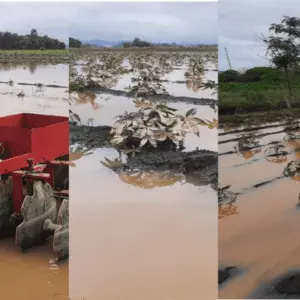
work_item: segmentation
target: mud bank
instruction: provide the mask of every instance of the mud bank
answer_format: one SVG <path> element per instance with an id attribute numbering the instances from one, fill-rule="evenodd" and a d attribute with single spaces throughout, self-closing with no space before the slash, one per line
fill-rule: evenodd
<path id="1" fill-rule="evenodd" d="M 147 149 L 143 152 L 136 153 L 135 157 L 128 157 L 127 163 L 122 166 L 122 168 L 127 169 L 154 170 L 169 170 L 182 173 L 188 177 L 192 175 L 194 183 L 195 182 L 206 184 L 211 184 L 216 190 L 217 184 L 218 170 L 217 166 L 218 160 L 218 155 L 216 152 L 205 150 L 196 150 L 189 152 L 175 151 L 166 146 L 166 149 L 155 149 L 153 148 Z M 112 147 L 109 143 L 110 133 L 111 127 L 107 126 L 90 127 L 88 126 L 77 126 L 70 123 L 70 144 L 80 144 L 89 149 L 108 147 Z"/>
<path id="2" fill-rule="evenodd" d="M 217 104 L 217 100 L 216 100 L 209 98 L 201 98 L 181 96 L 173 96 L 169 94 L 157 94 L 153 95 L 149 95 L 147 99 L 151 101 L 161 101 L 180 102 L 199 105 L 213 105 Z M 83 92 L 91 92 L 101 94 L 106 94 L 116 96 L 121 96 L 129 98 L 133 98 L 135 96 L 134 93 L 126 91 L 120 90 L 116 90 L 98 87 L 92 88 L 88 88 L 70 83 L 70 92 L 76 91 Z"/>
<path id="3" fill-rule="evenodd" d="M 73 124 L 70 123 L 69 136 L 70 144 L 78 144 L 76 143 L 83 145 L 88 149 L 107 147 L 109 147 L 110 146 L 108 141 L 111 136 L 110 132 L 112 127 L 108 126 L 87 126 L 81 125 L 83 126 L 77 126 Z"/>
<path id="4" fill-rule="evenodd" d="M 243 114 L 223 114 L 219 112 L 219 129 L 226 127 L 230 127 L 239 126 L 245 124 L 249 124 L 249 122 L 255 124 L 259 124 L 276 122 L 280 122 L 284 119 L 296 120 L 299 119 L 300 112 L 300 108 L 293 108 L 291 109 L 285 109 L 260 112 L 255 112 Z"/>

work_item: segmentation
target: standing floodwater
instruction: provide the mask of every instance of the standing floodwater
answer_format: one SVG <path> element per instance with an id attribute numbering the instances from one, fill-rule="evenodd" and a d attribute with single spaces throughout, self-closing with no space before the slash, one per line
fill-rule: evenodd
<path id="1" fill-rule="evenodd" d="M 213 91 L 200 86 L 209 80 L 217 81 L 215 53 L 149 52 L 111 53 L 98 51 L 94 53 L 76 53 L 76 59 L 71 67 L 72 80 L 69 86 L 75 89 L 82 85 L 92 85 L 91 81 L 100 86 L 71 92 L 72 124 L 70 130 L 70 152 L 76 166 L 70 169 L 72 207 L 71 230 L 76 233 L 71 236 L 70 296 L 72 300 L 83 299 L 92 300 L 101 299 L 160 300 L 164 299 L 181 300 L 185 299 L 194 300 L 201 298 L 211 299 L 215 298 L 216 266 L 216 189 L 217 144 L 216 113 L 213 107 L 216 97 Z M 191 123 L 202 119 L 212 122 L 210 126 L 200 126 L 198 131 L 187 133 L 183 142 L 184 149 L 178 150 L 166 144 L 167 149 L 145 150 L 141 149 L 121 150 L 111 144 L 110 132 L 119 116 L 127 112 L 133 116 L 143 114 L 143 107 L 162 103 L 168 108 L 173 109 L 176 115 L 185 115 L 189 110 Z M 135 95 L 135 89 L 143 80 L 144 90 L 149 89 L 149 95 Z M 192 72 L 192 67 L 199 68 L 197 75 Z M 158 93 L 151 92 L 154 88 Z"/>
<path id="2" fill-rule="evenodd" d="M 28 63 L 15 62 L 17 63 L 4 64 L 0 64 L 0 101 L 1 105 L 0 116 L 21 113 L 40 113 L 50 115 L 59 115 L 68 116 L 68 78 L 69 68 L 68 64 L 57 64 L 45 63 L 43 64 L 35 62 Z"/>
<path id="3" fill-rule="evenodd" d="M 219 280 L 224 279 L 219 290 L 219 298 L 235 297 L 243 299 L 252 295 L 259 298 L 266 295 L 267 289 L 254 292 L 265 283 L 271 292 L 272 286 L 271 281 L 284 277 L 289 271 L 299 269 L 298 254 L 300 245 L 297 236 L 300 228 L 298 207 L 299 183 L 300 133 L 298 120 L 284 120 L 279 123 L 262 124 L 257 126 L 253 124 L 242 128 L 229 128 L 225 131 L 220 129 L 219 136 L 219 176 L 222 188 L 230 185 L 229 192 L 236 193 L 236 197 L 223 197 L 219 203 Z M 271 298 L 285 298 L 285 293 L 289 289 L 282 284 L 282 289 L 267 295 Z M 221 274 L 226 266 L 235 267 L 237 272 L 232 269 L 228 278 Z"/>

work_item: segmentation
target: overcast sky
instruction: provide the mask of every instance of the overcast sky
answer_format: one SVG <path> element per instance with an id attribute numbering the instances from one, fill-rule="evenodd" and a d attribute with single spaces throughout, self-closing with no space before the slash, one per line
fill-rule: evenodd
<path id="1" fill-rule="evenodd" d="M 19 34 L 28 34 L 33 27 L 42 35 L 47 35 L 58 39 L 67 42 L 69 34 L 68 21 L 68 16 L 71 3 L 50 3 L 34 2 L 22 3 L 0 2 L 0 31 L 8 31 L 15 32 Z"/>
<path id="2" fill-rule="evenodd" d="M 120 40 L 130 40 L 136 37 L 156 42 L 164 41 L 173 42 L 173 41 L 217 43 L 217 21 L 218 17 L 217 12 L 218 7 L 216 2 L 208 3 L 134 3 L 73 3 L 72 8 L 70 21 L 71 35 L 84 40 L 93 39 L 99 39 L 111 41 Z"/>
<path id="3" fill-rule="evenodd" d="M 217 43 L 217 2 L 207 3 L 107 3 L 84 2 L 66 3 L 43 3 L 39 2 L 19 3 L 8 3 L 0 2 L 0 31 L 12 31 L 21 34 L 28 34 L 32 28 L 37 29 L 38 33 L 47 35 L 67 41 L 69 33 L 73 36 L 84 40 L 95 39 L 99 39 L 111 41 L 120 40 L 130 40 L 137 37 L 151 41 L 160 42 L 158 41 L 198 42 Z"/>
<path id="4" fill-rule="evenodd" d="M 246 68 L 257 66 L 268 65 L 269 61 L 261 57 L 265 55 L 265 47 L 258 38 L 261 33 L 268 35 L 269 33 L 268 28 L 271 23 L 280 23 L 284 15 L 298 17 L 300 17 L 300 0 L 219 0 L 219 69 L 224 70 L 229 69 L 225 54 L 224 47 L 227 47 L 228 52 L 233 69 Z"/>

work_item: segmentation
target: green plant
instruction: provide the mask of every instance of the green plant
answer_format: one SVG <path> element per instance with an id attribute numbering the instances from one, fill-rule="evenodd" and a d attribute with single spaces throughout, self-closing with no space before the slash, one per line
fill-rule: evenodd
<path id="1" fill-rule="evenodd" d="M 196 110 L 194 109 L 189 110 L 184 116 L 179 115 L 175 115 L 176 109 L 169 107 L 165 104 L 161 103 L 153 103 L 144 101 L 144 107 L 140 108 L 137 112 L 130 113 L 126 112 L 122 115 L 115 117 L 118 119 L 113 126 L 111 132 L 113 136 L 111 143 L 116 146 L 122 145 L 131 140 L 135 140 L 139 142 L 139 149 L 143 148 L 147 143 L 156 148 L 160 142 L 171 141 L 178 147 L 183 141 L 186 133 L 193 133 L 199 136 L 200 134 L 200 125 L 209 126 L 211 129 L 213 123 L 196 117 Z"/>

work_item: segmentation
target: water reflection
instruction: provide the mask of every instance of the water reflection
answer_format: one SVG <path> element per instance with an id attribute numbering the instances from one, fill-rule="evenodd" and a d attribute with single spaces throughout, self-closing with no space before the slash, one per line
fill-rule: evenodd
<path id="1" fill-rule="evenodd" d="M 135 171 L 119 172 L 119 178 L 125 183 L 134 185 L 134 186 L 146 189 L 152 189 L 156 187 L 163 187 L 172 185 L 176 183 L 177 182 L 181 182 L 184 178 L 184 176 L 180 175 L 170 174 L 169 170 L 164 172 L 144 171 L 140 171 Z"/>
<path id="2" fill-rule="evenodd" d="M 230 186 L 226 186 L 224 187 L 219 187 L 218 190 L 218 217 L 219 219 L 239 213 L 238 212 L 238 207 L 236 202 L 237 198 L 237 195 L 230 190 Z"/>
<path id="3" fill-rule="evenodd" d="M 96 110 L 100 108 L 100 104 L 96 102 L 96 94 L 93 92 L 77 92 L 79 93 L 74 93 L 70 94 L 72 104 L 90 104 L 94 110 Z"/>
<path id="4" fill-rule="evenodd" d="M 8 71 L 15 71 L 20 69 L 27 70 L 31 73 L 29 74 L 34 74 L 38 68 L 43 67 L 50 67 L 54 65 L 53 62 L 45 62 L 41 61 L 37 62 L 30 62 L 24 61 L 22 62 L 14 62 L 4 63 L 0 63 L 0 72 L 3 71 L 7 72 Z"/>
<path id="5" fill-rule="evenodd" d="M 299 218 L 296 208 L 300 191 L 299 180 L 300 171 L 299 158 L 299 138 L 296 133 L 300 130 L 291 123 L 284 127 L 275 124 L 265 129 L 253 129 L 253 125 L 244 127 L 244 132 L 237 132 L 243 128 L 235 128 L 236 133 L 227 132 L 222 133 L 222 141 L 219 152 L 233 151 L 226 155 L 219 157 L 219 177 L 230 193 L 220 198 L 219 203 L 219 260 L 222 265 L 235 265 L 249 270 L 244 275 L 219 288 L 219 298 L 246 299 L 258 286 L 262 280 L 270 280 L 287 271 L 289 267 L 297 266 L 297 258 L 293 256 L 287 264 L 286 262 L 292 250 L 299 247 L 297 240 L 292 238 L 299 233 L 300 227 Z M 280 265 L 281 269 L 274 267 Z M 250 162 L 244 163 L 244 159 Z"/>

